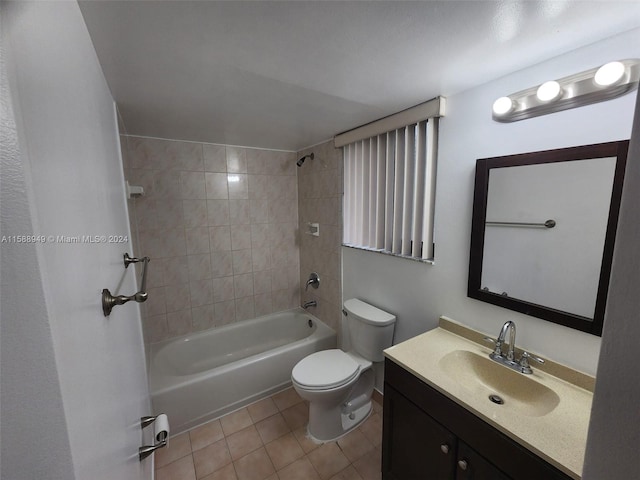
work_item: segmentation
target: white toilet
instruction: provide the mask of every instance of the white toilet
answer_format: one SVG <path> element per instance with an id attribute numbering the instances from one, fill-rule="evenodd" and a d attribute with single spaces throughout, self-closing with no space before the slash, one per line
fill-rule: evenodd
<path id="1" fill-rule="evenodd" d="M 371 398 L 375 380 L 372 363 L 383 361 L 383 350 L 392 345 L 396 317 L 375 307 L 357 299 L 351 299 L 344 302 L 344 309 L 352 348 L 347 352 L 337 349 L 326 350 L 314 353 L 299 361 L 292 370 L 292 382 L 295 389 L 301 397 L 310 402 L 308 433 L 315 441 L 325 442 L 334 440 L 352 430 L 368 417 L 372 408 Z"/>

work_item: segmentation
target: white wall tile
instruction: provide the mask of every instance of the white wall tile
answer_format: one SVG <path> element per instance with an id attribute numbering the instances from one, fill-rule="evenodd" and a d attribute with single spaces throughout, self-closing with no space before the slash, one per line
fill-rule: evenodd
<path id="1" fill-rule="evenodd" d="M 196 227 L 194 228 L 185 228 L 186 246 L 187 254 L 201 254 L 210 252 L 209 237 L 209 227 Z"/>
<path id="2" fill-rule="evenodd" d="M 188 227 L 205 226 L 209 224 L 208 220 L 207 201 L 203 200 L 183 200 L 182 203 L 183 211 L 184 225 Z"/>
<path id="3" fill-rule="evenodd" d="M 194 280 L 189 283 L 190 296 L 191 307 L 197 307 L 213 303 L 213 283 L 211 279 L 206 279 L 202 280 Z"/>
<path id="4" fill-rule="evenodd" d="M 212 282 L 213 288 L 214 303 L 222 302 L 223 301 L 232 300 L 235 298 L 234 283 L 234 276 L 228 276 L 230 277 L 214 278 Z"/>
<path id="5" fill-rule="evenodd" d="M 226 150 L 225 146 L 219 145 L 203 144 L 204 164 L 204 169 L 208 172 L 216 172 L 223 173 L 227 171 Z"/>
<path id="6" fill-rule="evenodd" d="M 247 173 L 247 168 L 246 149 L 239 147 L 226 147 L 227 172 L 232 173 Z"/>
<path id="7" fill-rule="evenodd" d="M 205 179 L 206 195 L 208 199 L 223 199 L 225 200 L 229 198 L 229 194 L 227 184 L 227 174 L 221 173 L 213 173 L 207 172 L 205 175 Z"/>
<path id="8" fill-rule="evenodd" d="M 206 205 L 208 216 L 208 225 L 213 226 L 230 225 L 230 215 L 229 200 L 225 199 L 219 199 L 217 200 L 207 200 Z"/>

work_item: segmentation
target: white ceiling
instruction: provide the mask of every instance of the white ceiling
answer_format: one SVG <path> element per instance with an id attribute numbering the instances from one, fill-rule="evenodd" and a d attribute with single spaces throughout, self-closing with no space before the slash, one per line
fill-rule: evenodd
<path id="1" fill-rule="evenodd" d="M 117 1 L 81 0 L 80 5 L 110 89 L 120 108 L 128 134 L 289 150 L 296 150 L 329 139 L 335 134 L 438 96 L 453 94 L 590 43 L 640 26 L 640 1 L 386 1 L 220 1 Z"/>

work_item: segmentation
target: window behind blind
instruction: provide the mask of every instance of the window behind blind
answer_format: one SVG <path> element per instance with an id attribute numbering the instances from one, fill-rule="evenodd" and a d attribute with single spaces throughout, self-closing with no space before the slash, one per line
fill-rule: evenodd
<path id="1" fill-rule="evenodd" d="M 434 252 L 433 239 L 433 215 L 435 191 L 436 152 L 437 144 L 437 118 L 431 118 L 343 146 L 344 164 L 344 245 L 387 253 L 422 260 L 432 260 Z"/>

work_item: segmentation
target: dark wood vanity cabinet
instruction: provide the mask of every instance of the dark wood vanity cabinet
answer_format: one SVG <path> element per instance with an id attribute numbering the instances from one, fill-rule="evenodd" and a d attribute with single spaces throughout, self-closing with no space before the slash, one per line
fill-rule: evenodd
<path id="1" fill-rule="evenodd" d="M 529 451 L 387 358 L 385 365 L 384 405 L 383 414 L 383 444 L 382 467 L 383 480 L 571 480 L 568 476 Z"/>

